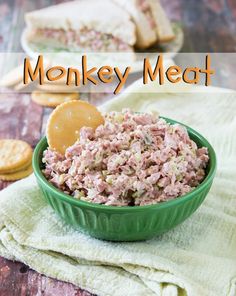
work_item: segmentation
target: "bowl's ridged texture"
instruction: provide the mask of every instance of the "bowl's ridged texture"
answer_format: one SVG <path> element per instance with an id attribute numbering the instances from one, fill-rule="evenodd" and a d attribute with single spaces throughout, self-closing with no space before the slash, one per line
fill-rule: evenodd
<path id="1" fill-rule="evenodd" d="M 193 130 L 188 128 L 190 136 L 199 146 L 207 146 L 209 151 L 210 161 L 208 168 L 208 174 L 206 178 L 197 189 L 186 195 L 177 199 L 159 204 L 139 207 L 113 207 L 94 204 L 76 200 L 69 196 L 64 194 L 52 186 L 44 177 L 41 171 L 42 165 L 42 154 L 47 146 L 47 142 L 45 138 L 40 141 L 36 148 L 34 153 L 33 164 L 38 183 L 46 200 L 51 206 L 66 222 L 83 231 L 97 238 L 116 241 L 131 241 L 149 239 L 157 235 L 167 231 L 182 222 L 187 218 L 200 206 L 207 194 L 211 186 L 215 172 L 216 164 L 215 152 L 208 142 Z"/>
<path id="2" fill-rule="evenodd" d="M 131 208 L 130 212 L 126 213 L 120 212 L 113 213 L 110 211 L 83 208 L 83 206 L 79 207 L 61 200 L 56 196 L 47 190 L 44 189 L 39 183 L 47 202 L 51 205 L 54 210 L 68 223 L 95 237 L 108 240 L 121 241 L 130 241 L 144 239 L 148 239 L 154 236 L 162 233 L 172 228 L 182 222 L 194 212 L 200 205 L 203 201 L 209 190 L 209 188 L 203 189 L 196 197 L 177 204 L 173 207 L 162 209 L 163 208 L 150 209 L 134 213 Z"/>

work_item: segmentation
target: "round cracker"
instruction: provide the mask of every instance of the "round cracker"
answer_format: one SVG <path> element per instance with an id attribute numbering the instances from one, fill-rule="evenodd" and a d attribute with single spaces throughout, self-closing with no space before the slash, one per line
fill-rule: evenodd
<path id="1" fill-rule="evenodd" d="M 51 114 L 48 121 L 46 129 L 46 134 L 48 142 L 50 148 L 53 149 L 62 154 L 64 154 L 66 149 L 70 146 L 74 144 L 79 137 L 79 132 L 81 128 L 85 126 L 95 128 L 104 123 L 104 119 L 100 112 L 98 111 L 96 107 L 84 101 L 78 100 L 64 103 L 58 106 Z"/>
<path id="2" fill-rule="evenodd" d="M 61 84 L 49 83 L 45 83 L 41 85 L 39 84 L 37 85 L 37 89 L 39 90 L 54 93 L 52 92 L 59 93 L 75 92 L 78 87 L 74 85 L 71 86 L 64 84 L 65 85 Z"/>
<path id="3" fill-rule="evenodd" d="M 30 175 L 33 171 L 32 165 L 29 166 L 23 170 L 20 170 L 20 171 L 8 174 L 0 174 L 0 180 L 5 181 L 15 181 L 26 177 Z"/>
<path id="4" fill-rule="evenodd" d="M 31 95 L 32 100 L 36 103 L 42 106 L 47 107 L 55 107 L 65 102 L 68 102 L 74 100 L 78 100 L 79 98 L 79 93 L 47 93 L 35 91 L 33 91 Z"/>
<path id="5" fill-rule="evenodd" d="M 63 85 L 65 86 L 67 82 L 67 76 L 65 76 L 57 80 L 51 81 L 47 81 L 47 79 L 44 83 L 44 84 L 53 85 Z M 71 85 L 68 86 L 70 87 L 75 87 L 76 85 L 76 81 L 74 77 L 75 76 L 71 77 Z"/>
<path id="6" fill-rule="evenodd" d="M 22 80 L 23 76 L 23 66 L 24 66 L 23 64 L 19 66 L 12 69 L 2 77 L 0 81 L 0 85 L 3 86 L 7 87 L 12 86 L 18 83 Z"/>
<path id="7" fill-rule="evenodd" d="M 19 90 L 27 86 L 22 83 L 23 79 L 23 75 L 24 71 L 23 72 L 24 66 L 24 64 L 22 64 L 12 69 L 7 73 L 1 77 L 0 82 L 0 86 L 9 87 L 11 87 L 15 85 L 15 90 Z M 46 69 L 49 67 L 50 63 L 47 59 L 44 58 L 44 68 Z M 31 64 L 36 66 L 37 61 L 35 60 L 30 60 L 30 62 Z"/>
<path id="8" fill-rule="evenodd" d="M 2 174 L 7 174 L 16 173 L 16 172 L 24 170 L 29 167 L 32 163 L 32 156 L 27 162 L 16 168 L 12 169 L 5 170 L 1 170 L 0 174 L 1 173 Z"/>
<path id="9" fill-rule="evenodd" d="M 20 91 L 24 89 L 30 85 L 31 83 L 32 85 L 32 81 L 31 80 L 28 84 L 24 84 L 22 80 L 21 82 L 17 83 L 14 87 L 15 92 L 16 91 Z"/>
<path id="10" fill-rule="evenodd" d="M 32 150 L 31 146 L 27 143 L 23 141 L 14 139 L 4 139 L 0 140 L 0 173 L 5 173 L 10 171 L 15 170 L 15 171 L 25 165 L 32 157 Z"/>

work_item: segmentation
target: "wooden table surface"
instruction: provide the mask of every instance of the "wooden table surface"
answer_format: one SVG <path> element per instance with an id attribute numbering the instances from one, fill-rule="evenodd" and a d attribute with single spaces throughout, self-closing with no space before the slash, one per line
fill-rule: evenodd
<path id="1" fill-rule="evenodd" d="M 185 38 L 182 52 L 236 52 L 236 0 L 161 0 L 172 20 L 181 22 L 184 32 Z M 43 134 L 46 120 L 51 111 L 51 109 L 41 107 L 31 102 L 29 94 L 1 94 L 0 107 L 0 138 L 15 138 L 25 140 L 34 147 Z M 80 289 L 70 284 L 48 278 L 33 271 L 23 264 L 16 262 L 12 262 L 0 257 L 0 296 L 28 296 L 35 295 L 39 296 L 90 295 L 89 293 Z M 37 1 L 23 0 L 0 0 L 0 52 L 9 51 L 17 52 L 22 51 L 20 44 L 20 37 L 24 24 L 23 16 L 25 12 L 64 1 L 52 0 L 41 0 Z M 104 100 L 101 94 L 84 94 L 91 103 L 99 104 Z M 11 183 L 0 181 L 0 189 L 2 189 Z M 108 96 L 104 97 L 108 100 Z"/>

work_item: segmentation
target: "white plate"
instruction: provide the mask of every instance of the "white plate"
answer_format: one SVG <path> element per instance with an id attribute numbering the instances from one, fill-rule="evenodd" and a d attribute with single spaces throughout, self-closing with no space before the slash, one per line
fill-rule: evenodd
<path id="1" fill-rule="evenodd" d="M 143 57 L 149 57 L 152 65 L 156 60 L 156 54 L 164 53 L 165 59 L 172 59 L 181 49 L 183 45 L 184 37 L 183 31 L 180 25 L 176 23 L 172 23 L 173 28 L 176 36 L 174 40 L 170 42 L 155 45 L 145 51 L 144 53 L 136 51 L 135 59 L 132 63 L 132 72 L 139 72 L 143 70 Z M 65 55 L 71 54 L 70 51 L 62 50 L 58 50 L 54 52 L 50 49 L 46 47 L 37 46 L 31 43 L 27 39 L 27 32 L 25 28 L 21 36 L 21 45 L 23 49 L 30 58 L 35 59 L 37 58 L 39 54 L 50 53 L 56 53 L 57 59 L 56 60 L 54 54 L 53 56 L 54 60 L 60 61 L 61 56 L 65 61 Z M 129 55 L 128 57 L 128 53 L 123 66 L 127 65 L 127 58 L 130 63 Z M 154 59 L 155 56 L 155 61 Z"/>

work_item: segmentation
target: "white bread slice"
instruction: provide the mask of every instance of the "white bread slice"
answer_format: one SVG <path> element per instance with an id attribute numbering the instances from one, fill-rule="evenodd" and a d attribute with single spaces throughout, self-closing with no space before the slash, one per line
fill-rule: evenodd
<path id="1" fill-rule="evenodd" d="M 125 9 L 131 16 L 136 26 L 137 37 L 136 46 L 137 48 L 144 49 L 150 46 L 156 42 L 157 40 L 155 29 L 151 28 L 151 27 L 144 13 L 139 9 L 137 4 L 137 0 L 111 0 L 119 6 Z"/>
<path id="2" fill-rule="evenodd" d="M 113 0 L 118 6 L 122 7 L 131 15 L 133 20 L 136 25 L 137 32 L 137 36 L 136 47 L 142 49 L 146 48 L 157 42 L 167 42 L 172 40 L 175 36 L 170 22 L 162 6 L 161 5 L 159 0 L 145 0 L 150 7 L 153 20 L 156 25 L 155 29 L 151 27 L 145 15 L 139 7 L 138 4 L 138 0 Z"/>
<path id="3" fill-rule="evenodd" d="M 135 45 L 136 37 L 135 26 L 131 20 L 129 14 L 121 8 L 117 6 L 109 0 L 80 0 L 78 1 L 73 1 L 60 4 L 27 13 L 25 16 L 28 31 L 39 28 L 60 29 L 67 31 L 71 29 L 77 31 L 85 27 L 89 29 L 94 29 L 105 34 L 111 34 L 131 46 Z"/>
<path id="4" fill-rule="evenodd" d="M 155 22 L 156 22 L 156 31 L 158 42 L 168 42 L 174 39 L 175 37 L 175 35 L 173 31 L 171 23 L 164 10 L 159 0 L 148 0 L 151 7 Z"/>

